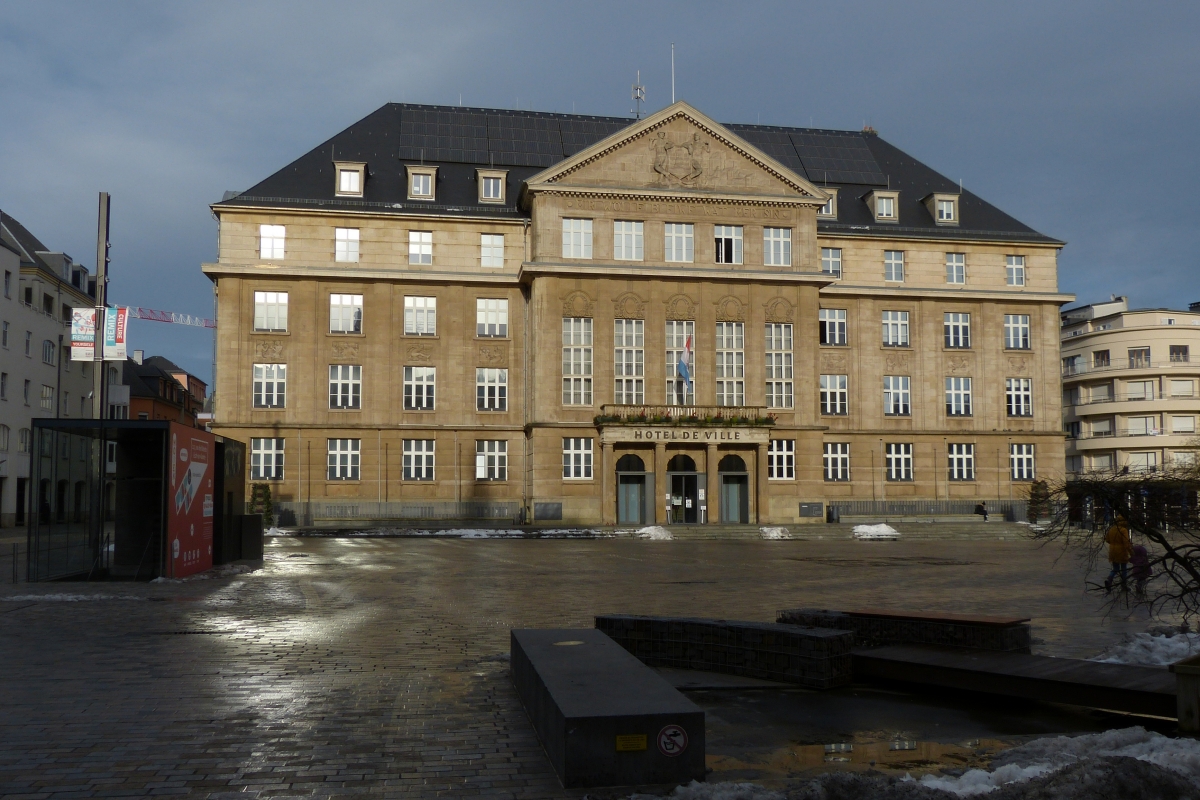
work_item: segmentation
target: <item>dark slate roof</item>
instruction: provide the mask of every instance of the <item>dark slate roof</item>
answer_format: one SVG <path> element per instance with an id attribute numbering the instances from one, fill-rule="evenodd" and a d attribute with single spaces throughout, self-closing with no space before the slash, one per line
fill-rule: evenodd
<path id="1" fill-rule="evenodd" d="M 421 211 L 494 217 L 521 217 L 525 214 L 514 204 L 524 180 L 635 122 L 629 118 L 389 103 L 246 191 L 215 204 L 219 206 L 264 206 L 406 212 Z M 958 185 L 872 133 L 755 125 L 727 124 L 729 130 L 815 184 L 839 188 L 837 222 L 819 221 L 818 230 L 831 233 L 877 233 L 900 236 L 994 239 L 1056 243 L 968 191 L 961 192 L 959 227 L 937 226 L 922 200 L 933 192 L 959 192 Z M 368 173 L 363 199 L 334 197 L 334 161 L 366 162 Z M 407 200 L 405 164 L 437 165 L 436 204 Z M 475 170 L 494 166 L 508 170 L 507 206 L 479 204 Z M 876 224 L 863 198 L 869 191 L 887 187 L 901 192 L 897 224 Z"/>
<path id="2" fill-rule="evenodd" d="M 156 367 L 168 373 L 173 373 L 177 372 L 186 374 L 186 370 L 184 370 L 177 365 L 166 358 L 161 356 L 149 356 L 142 361 L 144 365 Z"/>
<path id="3" fill-rule="evenodd" d="M 42 266 L 48 269 L 50 268 L 36 255 L 37 251 L 46 252 L 50 251 L 43 243 L 19 222 L 4 212 L 0 210 L 0 237 L 9 248 L 16 251 L 24 263 Z"/>

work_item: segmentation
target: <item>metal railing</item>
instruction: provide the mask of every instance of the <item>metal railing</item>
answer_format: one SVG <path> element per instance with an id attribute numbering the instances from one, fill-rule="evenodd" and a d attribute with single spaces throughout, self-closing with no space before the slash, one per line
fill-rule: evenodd
<path id="1" fill-rule="evenodd" d="M 355 501 L 349 502 L 327 501 L 297 502 L 277 502 L 272 505 L 280 526 L 311 525 L 323 522 L 445 520 L 494 520 L 519 521 L 522 510 L 521 501 L 493 501 L 489 500 L 445 501 L 430 500 L 389 502 Z M 247 513 L 258 513 L 247 503 Z"/>
<path id="2" fill-rule="evenodd" d="M 874 500 L 828 501 L 829 507 L 837 509 L 841 517 L 867 517 L 923 517 L 966 516 L 973 515 L 979 502 L 986 502 L 989 514 L 1012 520 L 1025 520 L 1029 502 L 1021 499 L 992 499 L 984 498 L 980 500 Z"/>
<path id="3" fill-rule="evenodd" d="M 1187 359 L 1172 358 L 1167 360 L 1131 359 L 1126 363 L 1118 362 L 1099 365 L 1089 365 L 1084 363 L 1062 366 L 1061 374 L 1063 378 L 1086 374 L 1133 370 L 1158 369 L 1168 369 L 1184 367 L 1191 367 L 1191 362 Z"/>
<path id="4" fill-rule="evenodd" d="M 0 544 L 0 583 L 10 583 L 14 584 L 26 582 L 26 561 L 27 549 L 26 545 L 14 542 L 9 544 Z"/>

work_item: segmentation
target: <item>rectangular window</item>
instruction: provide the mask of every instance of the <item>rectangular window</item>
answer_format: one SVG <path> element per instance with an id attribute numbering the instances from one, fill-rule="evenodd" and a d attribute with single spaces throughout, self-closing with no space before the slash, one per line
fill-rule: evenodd
<path id="1" fill-rule="evenodd" d="M 946 348 L 967 349 L 971 348 L 970 323 L 970 313 L 954 313 L 946 312 L 944 316 L 944 339 Z"/>
<path id="2" fill-rule="evenodd" d="M 951 416 L 970 416 L 972 412 L 972 379 L 968 377 L 946 377 L 945 382 L 945 395 L 946 415 Z"/>
<path id="3" fill-rule="evenodd" d="M 1130 453 L 1128 456 L 1128 466 L 1130 470 L 1136 473 L 1152 473 L 1157 471 L 1158 455 L 1156 452 L 1148 452 L 1144 453 Z"/>
<path id="4" fill-rule="evenodd" d="M 1030 349 L 1031 345 L 1030 330 L 1030 315 L 1015 315 L 1005 314 L 1004 322 L 1005 349 Z"/>
<path id="5" fill-rule="evenodd" d="M 744 322 L 717 322 L 716 327 L 716 394 L 718 406 L 744 406 Z"/>
<path id="6" fill-rule="evenodd" d="M 335 228 L 335 262 L 359 262 L 359 251 L 360 231 L 356 228 Z"/>
<path id="7" fill-rule="evenodd" d="M 819 309 L 819 322 L 820 344 L 844 346 L 848 344 L 847 323 L 847 309 Z"/>
<path id="8" fill-rule="evenodd" d="M 40 408 L 45 411 L 52 412 L 54 408 L 54 389 L 52 386 L 42 385 L 41 389 Z"/>
<path id="9" fill-rule="evenodd" d="M 837 190 L 824 189 L 830 195 L 825 204 L 818 209 L 817 214 L 818 217 L 827 217 L 836 218 L 837 214 Z"/>
<path id="10" fill-rule="evenodd" d="M 695 405 L 694 391 L 694 321 L 668 320 L 666 324 L 666 403 L 674 405 Z"/>
<path id="11" fill-rule="evenodd" d="M 937 222 L 951 222 L 955 221 L 955 202 L 952 200 L 936 200 Z"/>
<path id="12" fill-rule="evenodd" d="M 1006 378 L 1006 396 L 1007 416 L 1012 417 L 1027 417 L 1033 415 L 1032 400 L 1032 380 L 1028 378 Z"/>
<path id="13" fill-rule="evenodd" d="M 408 481 L 433 481 L 435 466 L 435 440 L 429 439 L 404 439 L 402 443 L 402 479 Z"/>
<path id="14" fill-rule="evenodd" d="M 562 376 L 562 397 L 564 405 L 592 405 L 592 318 L 563 318 Z"/>
<path id="15" fill-rule="evenodd" d="M 476 440 L 476 479 L 486 481 L 507 481 L 507 441 L 501 440 Z"/>
<path id="16" fill-rule="evenodd" d="M 592 479 L 593 451 L 593 438 L 563 438 L 563 479 Z"/>
<path id="17" fill-rule="evenodd" d="M 0 375 L 0 400 L 7 400 L 7 393 L 8 373 L 3 371 Z"/>
<path id="18" fill-rule="evenodd" d="M 886 443 L 885 448 L 885 460 L 886 480 L 891 481 L 913 481 L 913 445 L 909 443 Z"/>
<path id="19" fill-rule="evenodd" d="M 694 262 L 694 225 L 690 223 L 666 223 L 664 227 L 665 235 L 665 262 Z"/>
<path id="20" fill-rule="evenodd" d="M 644 403 L 644 320 L 618 319 L 614 321 L 614 403 L 624 405 L 640 405 Z"/>
<path id="21" fill-rule="evenodd" d="M 1192 434 L 1196 433 L 1195 416 L 1172 416 L 1172 433 L 1179 434 Z"/>
<path id="22" fill-rule="evenodd" d="M 1190 358 L 1189 346 L 1185 345 L 1169 345 L 1169 359 L 1171 363 L 1188 363 Z"/>
<path id="23" fill-rule="evenodd" d="M 4 321 L 0 330 L 0 346 L 6 349 L 9 347 L 9 336 L 10 326 L 9 322 Z"/>
<path id="24" fill-rule="evenodd" d="M 849 443 L 833 443 L 825 442 L 823 446 L 824 481 L 850 481 L 850 462 Z"/>
<path id="25" fill-rule="evenodd" d="M 328 480 L 359 480 L 360 474 L 360 439 L 327 439 L 327 450 Z"/>
<path id="26" fill-rule="evenodd" d="M 432 265 L 432 231 L 410 231 L 409 236 L 409 265 Z"/>
<path id="27" fill-rule="evenodd" d="M 361 365 L 329 365 L 329 409 L 359 409 L 361 405 L 361 385 L 362 369 Z"/>
<path id="28" fill-rule="evenodd" d="M 1093 438 L 1105 437 L 1113 435 L 1113 419 L 1094 419 L 1090 425 L 1090 433 Z M 1079 438 L 1081 433 L 1080 422 L 1076 421 L 1068 424 L 1072 426 L 1071 431 L 1075 438 Z"/>
<path id="29" fill-rule="evenodd" d="M 285 258 L 285 226 L 279 225 L 260 225 L 260 257 L 264 260 L 268 259 L 275 260 Z"/>
<path id="30" fill-rule="evenodd" d="M 481 234 L 481 267 L 490 268 L 502 268 L 504 264 L 504 236 L 493 234 Z"/>
<path id="31" fill-rule="evenodd" d="M 477 323 L 476 336 L 483 338 L 492 337 L 505 339 L 508 335 L 508 300 L 501 298 L 477 298 Z"/>
<path id="32" fill-rule="evenodd" d="M 822 273 L 840 278 L 842 275 L 842 248 L 822 248 L 821 253 L 821 269 Z"/>
<path id="33" fill-rule="evenodd" d="M 592 227 L 593 221 L 589 219 L 579 219 L 563 218 L 562 223 L 562 258 L 587 259 L 592 259 Z"/>
<path id="34" fill-rule="evenodd" d="M 253 407 L 258 408 L 285 408 L 286 364 L 253 364 Z"/>
<path id="35" fill-rule="evenodd" d="M 358 170 L 340 169 L 339 173 L 338 194 L 346 194 L 357 195 L 361 194 L 361 187 L 360 174 Z"/>
<path id="36" fill-rule="evenodd" d="M 1035 465 L 1034 454 L 1035 444 L 1010 444 L 1010 453 L 1011 477 L 1012 481 L 1032 481 L 1035 477 Z"/>
<path id="37" fill-rule="evenodd" d="M 1142 368 L 1151 366 L 1151 352 L 1149 347 L 1144 348 L 1129 348 L 1127 352 L 1129 364 L 1129 368 Z"/>
<path id="38" fill-rule="evenodd" d="M 768 480 L 793 480 L 795 476 L 795 440 L 786 440 L 777 439 L 769 441 L 768 452 Z"/>
<path id="39" fill-rule="evenodd" d="M 791 228 L 782 228 L 764 227 L 764 265 L 771 266 L 791 266 L 792 261 L 791 252 Z"/>
<path id="40" fill-rule="evenodd" d="M 284 480 L 284 462 L 285 438 L 251 438 L 251 480 Z"/>
<path id="41" fill-rule="evenodd" d="M 1014 286 L 1025 286 L 1025 260 L 1024 256 L 1006 256 L 1006 279 L 1007 285 Z"/>
<path id="42" fill-rule="evenodd" d="M 820 402 L 822 415 L 846 415 L 848 411 L 848 375 L 820 375 Z"/>
<path id="43" fill-rule="evenodd" d="M 948 444 L 948 476 L 950 481 L 975 481 L 975 444 Z"/>
<path id="44" fill-rule="evenodd" d="M 477 411 L 507 411 L 507 391 L 508 369 L 477 368 L 476 373 L 477 405 Z"/>
<path id="45" fill-rule="evenodd" d="M 501 201 L 503 198 L 503 179 L 499 177 L 489 176 L 481 178 L 481 199 L 488 201 Z"/>
<path id="46" fill-rule="evenodd" d="M 714 226 L 715 258 L 716 263 L 731 264 L 741 264 L 743 259 L 743 228 L 739 226 L 718 226 Z"/>
<path id="47" fill-rule="evenodd" d="M 885 281 L 900 282 L 904 282 L 904 251 L 885 251 L 884 257 Z"/>
<path id="48" fill-rule="evenodd" d="M 616 220 L 614 224 L 614 260 L 629 260 L 642 261 L 644 256 L 644 222 Z"/>
<path id="49" fill-rule="evenodd" d="M 433 190 L 432 175 L 428 173 L 411 173 L 410 192 L 411 196 L 421 198 L 433 198 Z"/>
<path id="50" fill-rule="evenodd" d="M 56 344 L 50 340 L 44 340 L 43 345 L 43 363 L 51 366 L 55 364 Z"/>
<path id="51" fill-rule="evenodd" d="M 436 310 L 437 302 L 435 297 L 405 296 L 404 301 L 404 335 L 409 336 L 436 336 Z"/>
<path id="52" fill-rule="evenodd" d="M 909 416 L 911 412 L 910 376 L 889 376 L 885 375 L 883 379 L 884 383 L 884 414 L 890 416 Z"/>
<path id="53" fill-rule="evenodd" d="M 1171 397 L 1191 397 L 1194 393 L 1194 382 L 1191 380 L 1171 380 L 1170 385 Z"/>
<path id="54" fill-rule="evenodd" d="M 1151 400 L 1155 399 L 1155 383 L 1152 381 L 1128 381 L 1126 384 L 1126 399 L 1131 400 Z"/>
<path id="55" fill-rule="evenodd" d="M 403 371 L 403 401 L 405 410 L 435 410 L 435 393 L 436 367 L 404 366 Z"/>
<path id="56" fill-rule="evenodd" d="M 1100 351 L 1092 351 L 1093 366 L 1096 368 L 1107 368 L 1111 366 L 1110 350 L 1102 350 Z"/>
<path id="57" fill-rule="evenodd" d="M 882 331 L 883 337 L 882 342 L 884 346 L 895 347 L 908 347 L 910 343 L 909 338 L 909 311 L 882 311 Z"/>
<path id="58" fill-rule="evenodd" d="M 876 199 L 876 215 L 878 219 L 895 219 L 895 203 L 894 198 L 888 197 L 881 197 Z"/>
<path id="59" fill-rule="evenodd" d="M 254 330 L 259 331 L 270 331 L 277 332 L 288 331 L 288 292 L 277 292 L 255 291 L 254 296 Z"/>
<path id="60" fill-rule="evenodd" d="M 11 284 L 12 272 L 6 270 L 4 274 L 4 296 L 7 298 L 11 298 Z"/>
<path id="61" fill-rule="evenodd" d="M 31 357 L 32 332 L 27 330 L 25 337 L 25 345 L 24 349 L 26 357 Z"/>
<path id="62" fill-rule="evenodd" d="M 794 404 L 793 361 L 793 324 L 765 323 L 765 344 L 766 404 L 768 408 L 792 408 Z"/>
<path id="63" fill-rule="evenodd" d="M 965 254 L 961 253 L 946 253 L 946 258 L 945 262 L 946 270 L 946 282 L 949 284 L 965 284 Z"/>
<path id="64" fill-rule="evenodd" d="M 330 294 L 330 333 L 358 334 L 362 332 L 363 308 L 363 295 L 349 294 Z"/>

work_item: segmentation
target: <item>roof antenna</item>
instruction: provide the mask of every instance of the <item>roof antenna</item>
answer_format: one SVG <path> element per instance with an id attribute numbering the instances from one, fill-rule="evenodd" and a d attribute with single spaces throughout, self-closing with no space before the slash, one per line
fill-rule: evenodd
<path id="1" fill-rule="evenodd" d="M 675 104 L 675 45 L 673 41 L 671 44 L 671 88 L 672 104 Z"/>
<path id="2" fill-rule="evenodd" d="M 459 96 L 459 104 L 458 102 L 459 107 L 462 107 L 462 94 L 460 91 Z"/>
<path id="3" fill-rule="evenodd" d="M 959 182 L 959 194 L 961 195 L 963 190 L 962 187 L 962 180 L 960 177 Z"/>
<path id="4" fill-rule="evenodd" d="M 636 104 L 636 109 L 630 111 L 635 114 L 635 119 L 640 119 L 641 105 L 645 98 L 645 87 L 640 84 L 640 70 L 638 70 L 636 81 L 632 88 L 632 98 Z"/>

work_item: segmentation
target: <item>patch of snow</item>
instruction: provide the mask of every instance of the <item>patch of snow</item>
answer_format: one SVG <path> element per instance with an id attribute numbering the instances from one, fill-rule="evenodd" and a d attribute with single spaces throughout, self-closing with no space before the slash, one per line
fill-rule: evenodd
<path id="1" fill-rule="evenodd" d="M 855 538 L 864 540 L 887 539 L 897 539 L 901 535 L 898 531 L 885 523 L 881 523 L 874 525 L 856 525 L 853 529 L 853 534 Z"/>
<path id="2" fill-rule="evenodd" d="M 1122 641 L 1089 660 L 1105 663 L 1163 666 L 1171 664 L 1194 655 L 1200 654 L 1200 633 L 1178 633 L 1163 635 L 1148 633 L 1125 634 Z"/>
<path id="3" fill-rule="evenodd" d="M 703 783 L 693 780 L 689 785 L 676 787 L 673 792 L 665 797 L 677 800 L 786 800 L 785 795 L 751 783 L 735 783 L 731 782 Z M 660 800 L 664 796 L 635 793 L 627 800 Z"/>
<path id="4" fill-rule="evenodd" d="M 76 602 L 98 600 L 145 600 L 146 598 L 140 596 L 122 595 L 95 594 L 89 595 L 56 593 L 54 594 L 41 594 L 17 595 L 0 597 L 0 601 L 7 601 L 11 602 L 24 601 L 69 602 Z"/>
<path id="5" fill-rule="evenodd" d="M 253 567 L 243 564 L 225 564 L 213 568 L 207 571 L 177 579 L 166 577 L 155 578 L 149 583 L 182 583 L 203 580 L 224 578 L 252 572 Z"/>
<path id="6" fill-rule="evenodd" d="M 650 526 L 639 529 L 636 533 L 638 538 L 654 540 L 673 540 L 673 536 L 669 530 L 660 526 Z"/>
<path id="7" fill-rule="evenodd" d="M 273 526 L 264 531 L 264 536 L 286 536 L 290 533 L 278 527 Z"/>
<path id="8" fill-rule="evenodd" d="M 452 534 L 457 534 L 459 538 L 468 539 L 511 538 L 520 538 L 524 536 L 523 532 L 519 530 L 505 529 L 462 529 L 452 531 Z"/>
<path id="9" fill-rule="evenodd" d="M 788 540 L 792 539 L 791 531 L 784 527 L 761 527 L 760 530 L 763 539 L 770 540 Z"/>

